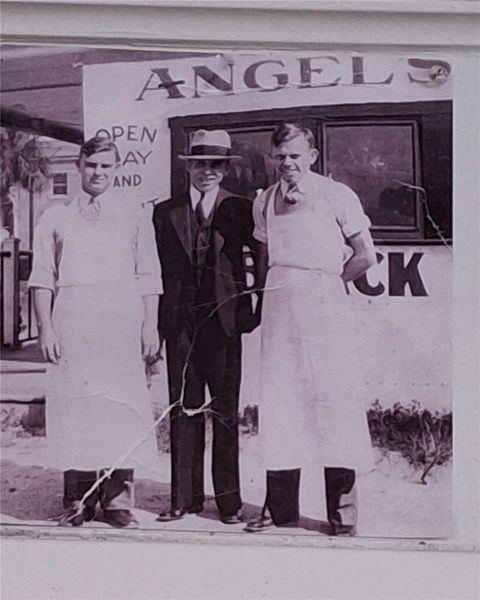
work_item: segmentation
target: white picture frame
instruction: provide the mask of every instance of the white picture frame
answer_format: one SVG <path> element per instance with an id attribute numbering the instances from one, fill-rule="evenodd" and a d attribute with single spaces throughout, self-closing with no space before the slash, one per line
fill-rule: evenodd
<path id="1" fill-rule="evenodd" d="M 454 308 L 453 365 L 454 441 L 454 534 L 449 540 L 418 540 L 305 538 L 300 541 L 289 535 L 261 537 L 187 532 L 114 531 L 45 529 L 2 525 L 1 532 L 6 549 L 12 548 L 12 557 L 31 540 L 83 540 L 86 550 L 93 542 L 129 540 L 133 543 L 128 550 L 148 548 L 155 553 L 154 544 L 168 554 L 170 541 L 211 546 L 211 559 L 221 547 L 238 545 L 244 561 L 250 550 L 254 554 L 274 546 L 285 546 L 285 557 L 295 551 L 306 552 L 297 546 L 315 547 L 322 557 L 325 549 L 336 548 L 347 558 L 347 550 L 393 550 L 392 555 L 398 556 L 397 550 L 422 551 L 419 561 L 434 561 L 424 557 L 427 550 L 460 553 L 457 558 L 478 552 L 480 541 L 480 484 L 479 480 L 480 432 L 479 374 L 480 354 L 480 304 L 478 292 L 480 281 L 480 206 L 478 202 L 480 187 L 477 160 L 480 150 L 480 114 L 478 108 L 480 85 L 480 13 L 476 0 L 444 1 L 359 0 L 344 2 L 337 0 L 292 3 L 280 2 L 171 1 L 77 0 L 3 0 L 2 15 L 3 43 L 89 45 L 121 48 L 217 51 L 336 49 L 344 51 L 374 51 L 404 55 L 410 52 L 454 58 L 455 64 L 454 141 L 453 163 L 454 241 Z M 269 594 L 281 593 L 270 581 Z M 469 570 L 470 590 L 476 584 Z M 453 577 L 450 583 L 444 589 L 455 590 Z M 474 556 L 465 559 L 463 564 L 473 564 Z M 313 591 L 306 583 L 304 589 L 307 595 Z M 172 580 L 169 584 L 173 596 L 175 588 Z M 142 594 L 152 589 L 148 583 Z M 197 570 L 195 577 L 203 582 Z M 13 590 L 11 578 L 8 589 Z"/>

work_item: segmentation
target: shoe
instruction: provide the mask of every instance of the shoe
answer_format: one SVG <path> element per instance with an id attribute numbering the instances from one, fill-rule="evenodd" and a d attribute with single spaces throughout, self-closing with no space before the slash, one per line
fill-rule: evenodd
<path id="1" fill-rule="evenodd" d="M 338 525 L 330 524 L 330 536 L 348 536 L 353 537 L 357 535 L 357 531 L 355 525 Z"/>
<path id="2" fill-rule="evenodd" d="M 163 512 L 159 514 L 156 520 L 162 522 L 166 522 L 178 520 L 182 519 L 187 512 L 187 509 L 170 509 L 170 510 Z"/>
<path id="3" fill-rule="evenodd" d="M 59 521 L 58 526 L 62 527 L 66 527 L 70 526 L 74 527 L 78 527 L 82 526 L 84 522 L 84 518 L 83 513 L 79 513 L 77 509 L 73 508 L 65 511 Z"/>
<path id="4" fill-rule="evenodd" d="M 245 526 L 244 531 L 253 533 L 257 532 L 261 532 L 269 529 L 274 526 L 274 522 L 272 518 L 267 516 L 262 515 L 256 519 L 251 521 L 247 523 L 246 528 Z"/>
<path id="5" fill-rule="evenodd" d="M 85 519 L 85 509 L 80 510 L 80 501 L 76 500 L 70 503 L 70 506 L 63 513 L 58 524 L 60 528 L 61 527 L 81 527 Z"/>
<path id="6" fill-rule="evenodd" d="M 90 506 L 86 506 L 83 511 L 83 517 L 85 521 L 89 522 L 94 520 L 95 514 L 95 508 Z"/>
<path id="7" fill-rule="evenodd" d="M 84 521 L 93 521 L 95 514 L 95 509 L 98 498 L 98 491 L 96 490 L 87 495 L 88 491 L 94 486 L 97 478 L 97 471 L 85 471 L 69 470 L 64 472 L 64 487 L 63 504 L 64 512 L 59 523 L 60 526 L 69 526 L 78 527 L 83 525 Z M 83 499 L 83 506 L 81 510 L 82 503 Z"/>
<path id="8" fill-rule="evenodd" d="M 222 523 L 230 525 L 238 524 L 243 522 L 243 516 L 242 514 L 239 510 L 238 512 L 232 515 L 226 516 L 221 516 L 220 519 Z"/>
<path id="9" fill-rule="evenodd" d="M 190 514 L 197 514 L 201 513 L 204 509 L 204 508 L 203 504 L 195 505 L 190 507 L 186 512 L 187 512 Z"/>
<path id="10" fill-rule="evenodd" d="M 118 509 L 114 509 L 110 510 L 104 510 L 103 514 L 105 522 L 114 527 L 119 528 L 124 528 L 129 526 L 132 522 L 133 516 L 130 510 Z"/>

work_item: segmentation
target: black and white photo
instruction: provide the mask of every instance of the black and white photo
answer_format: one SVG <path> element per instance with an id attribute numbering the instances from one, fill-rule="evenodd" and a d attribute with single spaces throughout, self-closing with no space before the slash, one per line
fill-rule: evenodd
<path id="1" fill-rule="evenodd" d="M 456 62 L 448 56 L 339 51 L 189 52 L 11 44 L 3 47 L 1 147 L 2 317 L 2 524 L 231 533 L 251 539 L 272 535 L 401 538 L 451 538 L 454 525 L 452 509 L 452 333 L 453 329 L 452 122 Z"/>

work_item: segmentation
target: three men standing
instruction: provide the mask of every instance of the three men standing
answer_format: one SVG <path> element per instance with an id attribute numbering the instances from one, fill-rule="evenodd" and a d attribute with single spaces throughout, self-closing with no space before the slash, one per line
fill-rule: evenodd
<path id="1" fill-rule="evenodd" d="M 159 521 L 172 521 L 204 509 L 205 414 L 213 415 L 212 472 L 216 503 L 223 523 L 234 524 L 242 522 L 239 468 L 238 412 L 241 375 L 241 335 L 256 329 L 262 312 L 260 406 L 260 432 L 268 486 L 262 514 L 246 526 L 247 531 L 260 531 L 298 519 L 301 472 L 309 462 L 317 476 L 325 480 L 328 519 L 333 533 L 354 533 L 356 521 L 355 475 L 369 463 L 371 447 L 354 357 L 349 349 L 352 331 L 347 325 L 350 309 L 344 301 L 346 283 L 364 273 L 376 260 L 368 222 L 357 196 L 348 187 L 310 171 L 318 155 L 311 131 L 295 124 L 282 124 L 272 135 L 272 156 L 280 181 L 251 202 L 220 187 L 233 157 L 227 131 L 195 131 L 189 153 L 179 157 L 187 162 L 190 190 L 155 206 L 153 218 L 165 292 L 160 301 L 159 337 L 166 342 L 170 402 L 172 488 L 170 509 L 159 515 Z M 97 495 L 84 501 L 102 466 L 114 465 L 126 440 L 118 432 L 128 430 L 131 439 L 140 439 L 153 423 L 142 382 L 138 337 L 141 332 L 144 359 L 155 352 L 157 343 L 155 328 L 157 297 L 162 288 L 152 232 L 136 212 L 130 214 L 106 192 L 119 158 L 114 144 L 96 138 L 83 145 L 79 162 L 85 194 L 76 203 L 46 214 L 36 234 L 36 260 L 29 285 L 36 288 L 35 295 L 43 348 L 50 361 L 59 363 L 57 400 L 52 396 L 48 405 L 55 412 L 49 423 L 65 455 L 65 518 L 76 525 L 93 516 Z M 117 527 L 129 526 L 133 517 L 133 468 L 141 458 L 139 452 L 106 480 L 101 501 L 106 520 Z M 247 286 L 246 251 L 253 259 L 254 286 Z M 113 421 L 110 397 L 123 398 L 127 394 Z M 130 420 L 131 401 L 139 416 L 138 426 Z M 111 428 L 111 441 L 100 449 L 98 443 Z M 152 457 L 155 453 L 150 435 L 144 451 Z M 53 320 L 49 312 L 52 295 L 57 290 Z M 262 297 L 268 256 L 268 274 L 262 311 Z M 205 400 L 207 386 L 212 400 Z M 254 309 L 253 293 L 259 296 Z"/>
<path id="2" fill-rule="evenodd" d="M 153 217 L 159 254 L 163 270 L 164 293 L 160 307 L 160 336 L 166 343 L 170 403 L 175 405 L 171 412 L 171 453 L 172 485 L 170 510 L 159 515 L 159 521 L 179 520 L 186 513 L 197 513 L 203 511 L 204 497 L 205 410 L 213 415 L 212 471 L 215 497 L 221 520 L 229 524 L 240 523 L 242 516 L 239 471 L 238 411 L 241 374 L 241 334 L 252 331 L 259 323 L 260 301 L 254 311 L 251 292 L 247 286 L 245 250 L 249 250 L 253 258 L 255 272 L 260 274 L 262 259 L 253 232 L 252 204 L 248 199 L 231 194 L 220 186 L 232 159 L 231 142 L 228 132 L 200 130 L 194 133 L 189 154 L 179 157 L 186 161 L 190 177 L 190 191 L 156 205 Z M 212 404 L 206 405 L 205 393 L 208 386 Z"/>

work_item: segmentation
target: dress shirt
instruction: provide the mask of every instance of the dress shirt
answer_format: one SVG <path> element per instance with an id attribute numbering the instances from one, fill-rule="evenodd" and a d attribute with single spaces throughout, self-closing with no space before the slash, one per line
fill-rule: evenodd
<path id="1" fill-rule="evenodd" d="M 217 185 L 214 189 L 205 192 L 202 202 L 202 208 L 205 218 L 208 218 L 212 212 L 214 208 L 219 189 Z M 192 208 L 195 212 L 195 210 L 202 197 L 203 192 L 201 192 L 193 186 L 190 186 L 190 195 Z"/>

